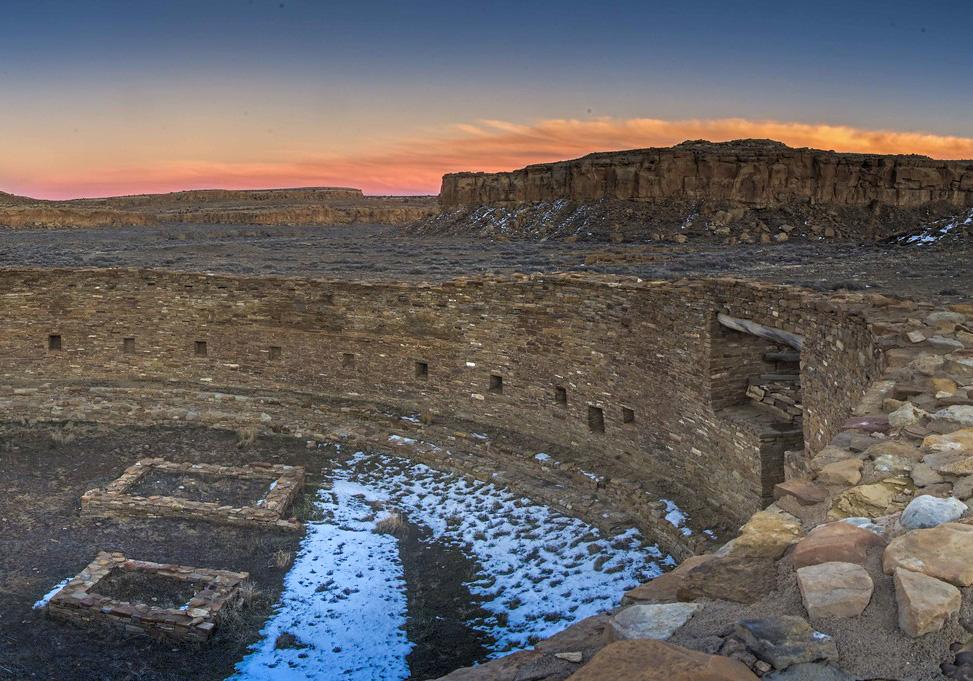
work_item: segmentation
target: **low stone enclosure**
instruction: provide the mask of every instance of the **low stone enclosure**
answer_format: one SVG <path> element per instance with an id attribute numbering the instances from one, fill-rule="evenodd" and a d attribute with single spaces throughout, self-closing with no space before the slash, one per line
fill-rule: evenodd
<path id="1" fill-rule="evenodd" d="M 676 569 L 626 594 L 622 610 L 584 622 L 522 654 L 448 676 L 463 681 L 495 670 L 495 678 L 605 679 L 624 657 L 647 679 L 667 678 L 671 669 L 706 670 L 716 678 L 748 679 L 809 664 L 826 678 L 969 678 L 973 653 L 962 612 L 971 608 L 973 536 L 973 304 L 956 304 L 947 309 L 888 296 L 857 293 L 827 295 L 739 280 L 656 282 L 577 275 L 531 276 L 418 285 L 221 277 L 140 271 L 21 271 L 2 272 L 6 305 L 0 309 L 0 351 L 16 369 L 2 375 L 0 407 L 33 419 L 152 423 L 176 420 L 232 428 L 250 424 L 312 440 L 358 443 L 353 420 L 371 435 L 413 433 L 412 455 L 524 485 L 532 472 L 559 481 L 554 496 L 573 499 L 582 489 L 590 503 L 567 509 L 585 516 L 608 508 L 646 528 L 659 520 L 651 501 L 667 493 L 695 520 L 742 527 L 718 552 L 690 557 Z M 752 376 L 764 360 L 794 363 L 794 353 L 742 334 L 726 343 L 720 316 L 800 337 L 798 356 L 802 439 L 784 452 L 762 446 L 765 425 L 746 416 L 755 406 Z M 452 425 L 459 419 L 477 432 L 518 434 L 555 452 L 563 465 L 553 472 L 528 449 L 481 447 Z M 369 421 L 368 414 L 415 414 L 415 418 Z M 679 557 L 706 549 L 687 541 Z M 797 601 L 773 600 L 779 593 L 797 594 Z"/>
<path id="2" fill-rule="evenodd" d="M 119 628 L 130 634 L 144 634 L 155 638 L 175 641 L 203 643 L 211 637 L 220 619 L 221 610 L 232 605 L 240 594 L 240 585 L 248 578 L 248 574 L 228 571 L 142 561 L 130 559 L 121 554 L 101 551 L 89 565 L 51 598 L 47 606 L 50 616 L 82 626 L 105 625 Z M 120 598 L 116 594 L 99 592 L 108 589 L 108 581 L 119 576 L 168 581 L 172 591 L 182 591 L 188 596 L 184 602 L 167 607 Z"/>
<path id="3" fill-rule="evenodd" d="M 298 520 L 284 517 L 304 485 L 304 467 L 258 463 L 239 467 L 233 466 L 171 462 L 157 458 L 146 458 L 133 464 L 117 479 L 104 488 L 90 490 L 81 496 L 81 514 L 87 516 L 128 516 L 175 517 L 239 525 L 247 525 L 299 531 L 303 526 Z M 216 480 L 255 482 L 261 491 L 253 495 L 252 504 L 233 505 L 219 501 L 194 500 L 180 497 L 173 493 L 152 495 L 137 492 L 136 488 L 156 472 L 166 476 L 202 477 Z"/>

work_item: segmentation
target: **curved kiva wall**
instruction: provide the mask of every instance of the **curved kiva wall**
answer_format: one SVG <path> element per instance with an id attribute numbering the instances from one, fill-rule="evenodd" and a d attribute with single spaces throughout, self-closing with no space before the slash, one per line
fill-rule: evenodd
<path id="1" fill-rule="evenodd" d="M 640 498 L 664 492 L 695 513 L 706 509 L 734 525 L 759 508 L 769 480 L 756 431 L 713 410 L 727 382 L 727 346 L 715 319 L 719 312 L 803 335 L 804 438 L 811 452 L 828 442 L 879 368 L 879 354 L 862 314 L 809 291 L 730 280 L 651 282 L 564 275 L 457 281 L 442 284 L 362 283 L 276 278 L 243 278 L 157 271 L 111 270 L 0 270 L 0 355 L 4 387 L 0 402 L 9 417 L 63 418 L 63 410 L 42 400 L 71 386 L 123 385 L 164 400 L 167 389 L 182 394 L 268 390 L 280 395 L 332 396 L 369 403 L 373 409 L 441 415 L 527 436 L 600 478 L 607 494 L 638 517 Z M 153 407 L 115 409 L 114 416 L 140 424 Z M 306 418 L 313 420 L 314 406 L 305 399 Z"/>

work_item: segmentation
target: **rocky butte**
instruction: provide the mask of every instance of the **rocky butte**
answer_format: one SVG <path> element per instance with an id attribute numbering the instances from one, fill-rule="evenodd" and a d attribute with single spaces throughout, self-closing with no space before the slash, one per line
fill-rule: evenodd
<path id="1" fill-rule="evenodd" d="M 941 161 L 926 157 L 839 153 L 806 148 L 792 148 L 772 140 L 742 140 L 720 143 L 687 141 L 672 147 L 596 153 L 572 160 L 530 166 L 509 172 L 445 174 L 439 199 L 443 212 L 414 226 L 418 233 L 469 233 L 517 238 L 547 237 L 604 240 L 682 239 L 703 236 L 743 242 L 797 237 L 866 240 L 881 239 L 936 220 L 965 213 L 973 204 L 973 161 Z"/>

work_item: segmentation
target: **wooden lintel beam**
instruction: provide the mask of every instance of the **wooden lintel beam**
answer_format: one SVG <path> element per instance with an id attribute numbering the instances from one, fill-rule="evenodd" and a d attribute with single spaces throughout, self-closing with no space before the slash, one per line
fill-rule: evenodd
<path id="1" fill-rule="evenodd" d="M 750 320 L 735 318 L 719 312 L 717 319 L 719 323 L 728 328 L 741 332 L 747 333 L 790 346 L 799 351 L 803 349 L 803 337 L 799 335 L 779 329 L 763 325 Z"/>

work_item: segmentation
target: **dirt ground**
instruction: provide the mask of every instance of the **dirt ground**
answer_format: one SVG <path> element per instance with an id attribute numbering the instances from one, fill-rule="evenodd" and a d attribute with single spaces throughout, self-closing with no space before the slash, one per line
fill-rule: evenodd
<path id="1" fill-rule="evenodd" d="M 851 288 L 955 302 L 973 297 L 972 244 L 909 246 L 831 242 L 789 242 L 781 244 L 725 246 L 713 243 L 602 244 L 554 242 L 502 242 L 455 237 L 423 238 L 405 236 L 395 227 L 370 226 L 330 227 L 287 227 L 176 225 L 160 227 L 71 230 L 0 230 L 0 266 L 85 267 L 150 267 L 256 275 L 267 274 L 381 280 L 439 280 L 479 274 L 523 272 L 591 271 L 667 279 L 704 276 L 736 276 L 804 286 L 820 290 Z"/>
<path id="2" fill-rule="evenodd" d="M 329 447 L 307 448 L 304 441 L 282 436 L 259 437 L 251 446 L 239 449 L 237 433 L 192 427 L 108 429 L 94 424 L 55 426 L 50 430 L 13 424 L 0 425 L 0 680 L 57 679 L 61 681 L 172 681 L 225 679 L 259 636 L 259 631 L 281 591 L 290 562 L 279 563 L 280 552 L 292 559 L 303 535 L 169 519 L 97 519 L 80 517 L 80 494 L 114 480 L 135 460 L 152 455 L 176 461 L 244 464 L 259 461 L 305 466 L 308 474 L 305 495 L 295 505 L 295 515 L 306 518 L 316 513 L 311 502 L 323 476 L 346 458 Z M 87 630 L 50 619 L 31 606 L 59 582 L 80 572 L 100 550 L 119 551 L 134 559 L 249 572 L 255 589 L 244 607 L 221 626 L 210 645 L 196 647 L 128 637 L 110 629 Z M 396 534 L 405 573 L 409 638 L 416 644 L 408 658 L 413 681 L 440 677 L 453 669 L 486 659 L 490 638 L 466 625 L 472 618 L 486 614 L 465 585 L 479 567 L 458 549 L 429 541 L 429 529 L 406 522 Z M 113 575 L 97 587 L 98 592 L 120 597 L 136 594 L 156 604 L 177 606 L 192 596 L 185 586 Z M 287 647 L 286 634 L 276 645 Z"/>

